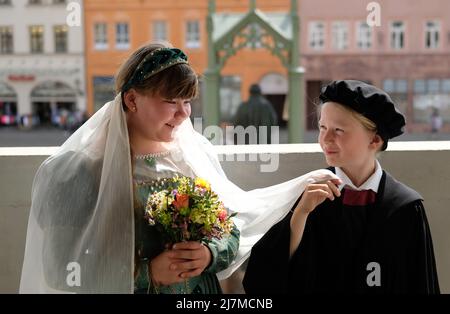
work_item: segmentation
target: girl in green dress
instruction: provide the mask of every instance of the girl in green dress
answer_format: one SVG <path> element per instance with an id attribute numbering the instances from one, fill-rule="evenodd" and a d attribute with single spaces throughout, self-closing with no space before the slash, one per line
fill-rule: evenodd
<path id="1" fill-rule="evenodd" d="M 239 231 L 235 228 L 229 237 L 203 244 L 195 241 L 178 243 L 171 249 L 166 249 L 161 234 L 156 231 L 154 226 L 149 226 L 144 217 L 144 209 L 148 195 L 161 189 L 157 184 L 159 179 L 181 175 L 196 177 L 184 160 L 176 160 L 177 152 L 170 148 L 176 130 L 191 113 L 191 101 L 198 93 L 198 77 L 188 63 L 185 54 L 177 49 L 150 45 L 136 51 L 123 65 L 116 76 L 116 89 L 123 94 L 123 105 L 126 113 L 133 167 L 133 176 L 135 195 L 135 292 L 187 293 L 220 293 L 221 289 L 215 273 L 226 268 L 232 261 L 237 252 L 239 241 Z M 141 78 L 139 70 L 151 67 L 150 74 Z M 154 66 L 155 61 L 160 66 Z M 170 56 L 165 59 L 166 54 Z"/>

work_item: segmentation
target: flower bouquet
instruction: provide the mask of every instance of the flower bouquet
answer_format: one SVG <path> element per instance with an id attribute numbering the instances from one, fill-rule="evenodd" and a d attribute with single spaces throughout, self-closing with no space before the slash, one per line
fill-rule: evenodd
<path id="1" fill-rule="evenodd" d="M 219 199 L 218 195 L 212 191 L 209 183 L 205 180 L 200 178 L 181 177 L 177 176 L 170 179 L 163 179 L 158 182 L 160 192 L 149 193 L 145 210 L 145 217 L 149 224 L 155 226 L 161 233 L 166 243 L 170 246 L 175 243 L 185 241 L 199 241 L 207 243 L 213 239 L 220 239 L 230 234 L 233 227 L 233 222 L 231 218 L 237 214 L 235 213 L 229 216 L 223 203 Z M 189 293 L 188 281 L 185 280 L 185 293 Z"/>
<path id="2" fill-rule="evenodd" d="M 224 236 L 230 233 L 233 226 L 232 218 L 235 214 L 229 215 L 224 205 L 219 199 L 218 195 L 212 191 L 209 183 L 205 180 L 200 178 L 181 177 L 177 176 L 170 179 L 163 179 L 160 184 L 163 188 L 161 191 L 150 194 L 148 198 L 145 210 L 145 217 L 151 226 L 152 224 L 161 231 L 169 244 L 185 241 L 198 241 L 207 242 L 213 238 L 220 239 Z"/>

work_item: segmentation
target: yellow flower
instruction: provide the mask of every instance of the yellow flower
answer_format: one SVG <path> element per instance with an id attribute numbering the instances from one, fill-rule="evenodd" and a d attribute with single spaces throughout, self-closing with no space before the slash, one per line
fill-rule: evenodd
<path id="1" fill-rule="evenodd" d="M 195 179 L 195 184 L 198 188 L 199 187 L 203 188 L 209 191 L 210 189 L 210 185 L 208 181 L 202 178 L 199 178 L 199 177 Z"/>

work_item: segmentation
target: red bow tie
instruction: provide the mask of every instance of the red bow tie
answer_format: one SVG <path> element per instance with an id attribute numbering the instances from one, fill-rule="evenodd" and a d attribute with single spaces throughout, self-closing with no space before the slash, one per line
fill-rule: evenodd
<path id="1" fill-rule="evenodd" d="M 374 203 L 376 198 L 376 194 L 377 193 L 372 190 L 361 190 L 361 191 L 345 188 L 341 191 L 343 192 L 342 200 L 342 204 L 344 205 L 357 206 L 363 206 L 365 205 Z"/>

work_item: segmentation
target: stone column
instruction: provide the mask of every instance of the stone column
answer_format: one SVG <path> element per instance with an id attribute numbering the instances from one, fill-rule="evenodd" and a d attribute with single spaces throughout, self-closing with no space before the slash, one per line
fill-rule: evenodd
<path id="1" fill-rule="evenodd" d="M 289 71 L 289 112 L 288 131 L 288 135 L 289 143 L 302 143 L 304 139 L 305 121 L 305 104 L 304 100 L 305 96 L 304 79 L 304 68 L 299 67 L 297 68 L 291 68 Z"/>

